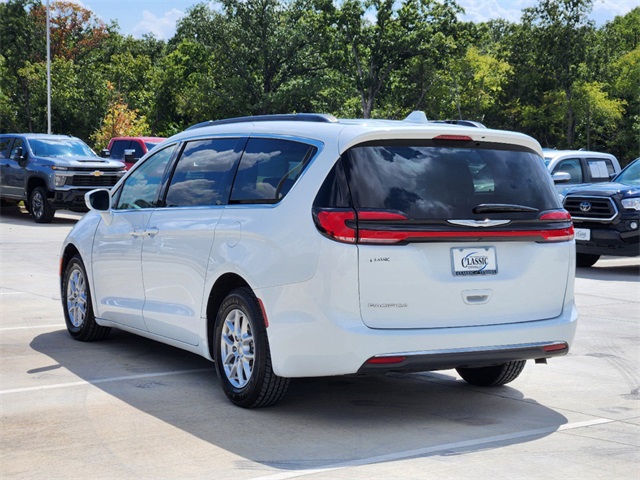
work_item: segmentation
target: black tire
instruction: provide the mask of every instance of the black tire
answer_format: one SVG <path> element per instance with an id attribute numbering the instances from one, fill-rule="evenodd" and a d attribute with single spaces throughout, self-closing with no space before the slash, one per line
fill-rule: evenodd
<path id="1" fill-rule="evenodd" d="M 62 305 L 68 332 L 75 339 L 81 341 L 96 341 L 104 339 L 109 335 L 111 328 L 98 325 L 95 320 L 90 294 L 89 284 L 87 274 L 80 256 L 76 255 L 67 263 L 64 273 L 62 287 Z"/>
<path id="2" fill-rule="evenodd" d="M 582 268 L 588 268 L 593 266 L 597 262 L 601 255 L 592 254 L 576 253 L 576 266 Z"/>
<path id="3" fill-rule="evenodd" d="M 217 316 L 214 337 L 216 370 L 224 393 L 231 402 L 242 408 L 253 408 L 270 406 L 278 402 L 285 394 L 289 384 L 289 379 L 280 377 L 273 372 L 267 335 L 263 315 L 255 296 L 249 288 L 243 287 L 232 291 L 225 299 L 219 309 Z"/>
<path id="4" fill-rule="evenodd" d="M 35 187 L 31 193 L 29 199 L 29 212 L 31 213 L 33 220 L 37 223 L 49 223 L 54 219 L 55 210 L 47 199 L 47 193 L 45 187 Z"/>
<path id="5" fill-rule="evenodd" d="M 502 386 L 516 379 L 520 374 L 524 368 L 526 360 L 508 362 L 504 364 L 494 366 L 474 368 L 455 368 L 458 373 L 467 383 L 478 386 Z"/>

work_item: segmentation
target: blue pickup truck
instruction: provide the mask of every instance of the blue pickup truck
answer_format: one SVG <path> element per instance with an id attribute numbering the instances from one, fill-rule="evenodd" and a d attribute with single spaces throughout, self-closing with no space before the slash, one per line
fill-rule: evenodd
<path id="1" fill-rule="evenodd" d="M 56 209 L 68 209 L 78 211 L 86 211 L 83 194 L 95 188 L 111 188 L 125 173 L 124 163 L 118 161 L 101 158 L 87 145 L 82 140 L 70 136 L 26 133 L 28 134 L 0 134 L 0 198 L 4 205 L 23 201 L 36 223 L 48 223 L 53 219 Z"/>
<path id="2" fill-rule="evenodd" d="M 564 199 L 564 208 L 571 214 L 575 230 L 577 261 L 577 267 L 592 267 L 601 255 L 624 256 L 640 256 L 640 157 L 630 164 L 610 182 L 580 186 L 568 191 Z"/>

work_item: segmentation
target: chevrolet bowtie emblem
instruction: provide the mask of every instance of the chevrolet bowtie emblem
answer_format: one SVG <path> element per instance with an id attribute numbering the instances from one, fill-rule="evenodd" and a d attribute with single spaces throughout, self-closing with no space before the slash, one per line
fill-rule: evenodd
<path id="1" fill-rule="evenodd" d="M 92 175 L 98 177 L 104 174 L 103 173 L 102 171 L 95 170 L 97 171 L 92 172 Z"/>

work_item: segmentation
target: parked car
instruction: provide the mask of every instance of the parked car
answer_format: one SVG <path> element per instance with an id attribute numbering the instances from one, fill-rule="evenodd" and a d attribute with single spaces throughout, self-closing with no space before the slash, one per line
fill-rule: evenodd
<path id="1" fill-rule="evenodd" d="M 540 363 L 568 352 L 574 336 L 577 314 L 574 302 L 575 246 L 570 215 L 564 210 L 542 161 L 542 149 L 534 139 L 517 133 L 453 125 L 411 121 L 339 120 L 321 113 L 251 117 L 210 122 L 172 137 L 147 154 L 111 192 L 100 189 L 86 195 L 90 210 L 65 239 L 61 253 L 61 285 L 64 314 L 70 336 L 83 342 L 105 338 L 113 326 L 213 359 L 223 392 L 236 405 L 249 408 L 271 405 L 284 395 L 290 378 L 455 369 L 467 383 L 484 386 L 503 385 L 517 378 L 528 359 Z"/>
<path id="2" fill-rule="evenodd" d="M 640 157 L 631 163 L 611 182 L 581 186 L 568 191 L 564 200 L 564 206 L 571 214 L 575 227 L 577 259 L 577 267 L 592 267 L 602 255 L 623 256 L 640 256 Z"/>
<path id="3" fill-rule="evenodd" d="M 0 196 L 3 202 L 17 203 L 22 200 L 35 221 L 39 223 L 50 223 L 57 209 L 63 208 L 81 211 L 86 211 L 84 194 L 97 187 L 111 187 L 126 173 L 121 162 L 99 158 L 82 140 L 71 136 L 28 133 L 30 134 L 0 134 Z"/>
<path id="4" fill-rule="evenodd" d="M 127 170 L 131 168 L 139 159 L 159 144 L 166 139 L 162 137 L 113 137 L 110 141 L 107 149 L 103 150 L 103 156 L 124 162 Z"/>
<path id="5" fill-rule="evenodd" d="M 581 184 L 588 184 L 609 181 L 622 170 L 616 156 L 606 153 L 578 150 L 561 150 L 543 149 L 544 155 L 544 160 L 548 170 L 552 176 L 558 192 L 563 195 L 567 190 Z"/>

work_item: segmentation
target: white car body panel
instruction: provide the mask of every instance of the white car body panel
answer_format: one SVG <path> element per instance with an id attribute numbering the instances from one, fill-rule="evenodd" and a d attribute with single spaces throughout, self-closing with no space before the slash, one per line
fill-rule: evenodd
<path id="1" fill-rule="evenodd" d="M 572 343 L 578 318 L 573 298 L 575 242 L 540 244 L 532 242 L 495 242 L 499 273 L 487 277 L 455 278 L 451 271 L 451 247 L 479 245 L 474 243 L 420 243 L 403 246 L 348 245 L 322 237 L 313 221 L 311 207 L 319 188 L 341 154 L 358 143 L 382 139 L 428 139 L 442 134 L 467 135 L 478 141 L 520 145 L 543 156 L 539 144 L 528 136 L 509 132 L 445 125 L 403 125 L 399 122 L 363 121 L 328 124 L 301 122 L 261 122 L 205 127 L 176 135 L 152 151 L 149 156 L 167 144 L 195 138 L 254 135 L 296 139 L 318 145 L 320 150 L 282 202 L 271 205 L 231 205 L 197 208 L 153 209 L 104 213 L 90 212 L 72 231 L 63 245 L 63 255 L 70 244 L 79 250 L 91 282 L 96 321 L 101 325 L 118 327 L 211 358 L 210 349 L 212 318 L 208 318 L 208 305 L 217 281 L 227 275 L 242 279 L 262 302 L 268 323 L 267 331 L 274 373 L 286 378 L 356 373 L 367 359 L 377 355 L 472 350 L 550 342 Z M 465 295 L 473 291 L 488 293 L 488 302 L 478 304 L 465 303 Z M 407 304 L 406 308 L 369 308 L 373 304 Z M 151 235 L 131 237 L 136 229 L 158 229 Z M 121 183 L 144 162 L 144 158 L 130 170 Z M 391 262 L 374 262 L 369 260 L 390 257 Z"/>

